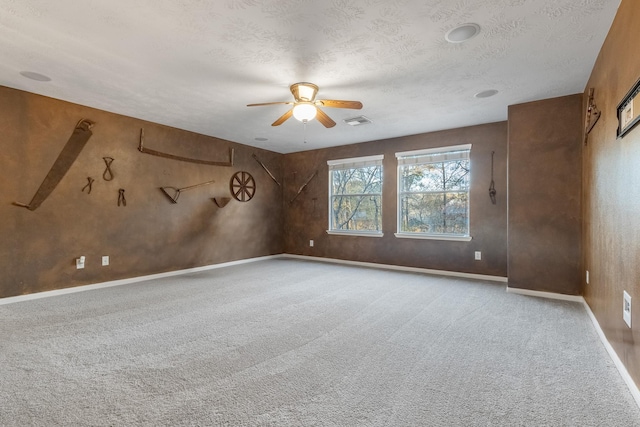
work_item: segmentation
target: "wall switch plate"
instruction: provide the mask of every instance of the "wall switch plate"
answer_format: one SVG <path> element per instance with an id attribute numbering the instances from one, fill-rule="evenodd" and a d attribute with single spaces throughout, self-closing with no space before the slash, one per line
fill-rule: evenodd
<path id="1" fill-rule="evenodd" d="M 623 291 L 623 319 L 629 328 L 631 328 L 631 296 L 625 291 Z"/>
<path id="2" fill-rule="evenodd" d="M 589 284 L 589 272 L 590 271 L 586 270 L 586 284 Z"/>
<path id="3" fill-rule="evenodd" d="M 310 240 L 309 242 L 309 246 L 312 247 L 314 247 L 314 240 Z"/>
<path id="4" fill-rule="evenodd" d="M 475 251 L 475 260 L 481 260 L 481 251 Z"/>
<path id="5" fill-rule="evenodd" d="M 85 260 L 86 260 L 85 256 L 82 256 L 76 259 L 76 268 L 79 269 L 84 269 L 85 265 Z"/>
<path id="6" fill-rule="evenodd" d="M 109 264 L 109 256 L 102 256 L 102 266 L 108 266 Z"/>

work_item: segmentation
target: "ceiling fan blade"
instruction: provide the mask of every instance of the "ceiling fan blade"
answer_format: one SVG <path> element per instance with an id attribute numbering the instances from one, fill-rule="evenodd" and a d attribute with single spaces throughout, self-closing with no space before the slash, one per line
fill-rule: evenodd
<path id="1" fill-rule="evenodd" d="M 293 109 L 290 109 L 273 123 L 272 122 L 272 126 L 278 126 L 285 122 L 285 121 L 291 117 L 293 113 Z"/>
<path id="2" fill-rule="evenodd" d="M 269 102 L 267 103 L 260 103 L 250 104 L 246 105 L 249 107 L 254 106 L 263 106 L 272 105 L 289 104 L 293 104 L 293 102 Z"/>
<path id="3" fill-rule="evenodd" d="M 331 119 L 328 115 L 321 110 L 321 109 L 317 108 L 317 112 L 316 116 L 317 120 L 327 128 L 330 128 L 336 125 L 336 122 Z"/>
<path id="4" fill-rule="evenodd" d="M 325 107 L 338 108 L 357 109 L 361 109 L 363 106 L 361 102 L 359 101 L 334 100 L 333 100 L 320 100 L 315 102 L 319 103 Z"/>

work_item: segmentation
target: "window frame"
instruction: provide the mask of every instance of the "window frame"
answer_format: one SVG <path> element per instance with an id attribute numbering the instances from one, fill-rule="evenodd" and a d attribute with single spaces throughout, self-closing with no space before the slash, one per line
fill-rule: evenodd
<path id="1" fill-rule="evenodd" d="M 362 236 L 369 237 L 383 237 L 382 225 L 383 207 L 382 199 L 383 193 L 383 181 L 384 171 L 383 164 L 384 154 L 331 160 L 327 161 L 328 169 L 328 223 L 327 234 L 334 235 Z M 380 184 L 380 193 L 365 193 L 375 195 L 380 197 L 380 230 L 343 230 L 333 229 L 333 171 L 336 170 L 343 170 L 370 167 L 379 165 L 382 177 Z"/>
<path id="2" fill-rule="evenodd" d="M 400 152 L 395 153 L 397 161 L 397 195 L 396 199 L 397 217 L 397 221 L 395 237 L 399 238 L 420 239 L 454 241 L 472 241 L 470 224 L 471 212 L 471 189 L 472 183 L 470 178 L 467 190 L 467 234 L 462 234 L 434 233 L 402 231 L 402 196 L 411 192 L 402 191 L 403 182 L 401 173 L 402 167 L 412 163 L 404 163 L 401 159 L 414 156 L 427 156 L 431 155 L 444 154 L 457 151 L 468 151 L 469 167 L 471 170 L 471 152 L 472 144 L 460 144 L 462 145 L 446 146 Z M 414 162 L 415 165 L 425 164 L 434 162 Z M 448 161 L 444 158 L 443 161 Z"/>

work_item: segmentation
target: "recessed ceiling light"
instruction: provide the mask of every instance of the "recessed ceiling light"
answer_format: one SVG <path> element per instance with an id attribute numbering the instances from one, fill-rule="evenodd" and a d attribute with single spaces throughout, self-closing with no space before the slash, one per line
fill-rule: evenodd
<path id="1" fill-rule="evenodd" d="M 263 142 L 268 141 L 268 138 L 262 137 L 255 137 L 257 138 L 253 138 L 257 141 Z"/>
<path id="2" fill-rule="evenodd" d="M 473 23 L 468 23 L 459 26 L 450 30 L 446 33 L 445 38 L 448 42 L 453 43 L 461 43 L 470 39 L 476 36 L 480 31 L 480 25 Z"/>
<path id="3" fill-rule="evenodd" d="M 491 97 L 497 94 L 498 92 L 498 90 L 492 89 L 488 90 L 487 90 L 479 92 L 474 95 L 475 98 L 486 98 Z"/>
<path id="4" fill-rule="evenodd" d="M 45 75 L 36 72 L 28 71 L 21 71 L 20 73 L 22 76 L 33 80 L 45 82 L 51 81 L 51 78 Z"/>

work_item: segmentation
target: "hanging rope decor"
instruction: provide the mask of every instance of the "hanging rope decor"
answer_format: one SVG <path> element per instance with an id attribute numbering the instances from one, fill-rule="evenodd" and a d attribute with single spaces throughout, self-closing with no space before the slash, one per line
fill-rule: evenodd
<path id="1" fill-rule="evenodd" d="M 496 193 L 494 178 L 494 157 L 495 151 L 492 151 L 491 156 L 491 181 L 489 189 L 489 196 L 491 200 L 492 204 L 496 204 Z"/>

